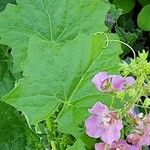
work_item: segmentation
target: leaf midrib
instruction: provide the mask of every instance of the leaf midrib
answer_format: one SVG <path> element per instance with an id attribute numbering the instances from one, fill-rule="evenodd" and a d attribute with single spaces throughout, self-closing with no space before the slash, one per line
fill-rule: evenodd
<path id="1" fill-rule="evenodd" d="M 71 94 L 68 100 L 68 102 L 71 101 L 72 98 L 74 94 L 75 93 L 82 82 L 86 75 L 93 65 L 99 58 L 100 57 L 102 56 L 103 50 L 98 56 L 89 66 L 86 71 L 83 75 L 78 83 Z"/>

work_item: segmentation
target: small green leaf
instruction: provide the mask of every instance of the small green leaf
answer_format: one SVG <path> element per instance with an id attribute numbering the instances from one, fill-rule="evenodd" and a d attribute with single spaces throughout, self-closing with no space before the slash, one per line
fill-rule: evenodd
<path id="1" fill-rule="evenodd" d="M 113 3 L 116 7 L 120 8 L 124 11 L 121 13 L 125 14 L 129 12 L 134 8 L 135 4 L 135 0 L 114 0 Z"/>
<path id="2" fill-rule="evenodd" d="M 138 25 L 142 30 L 146 31 L 150 31 L 150 23 L 149 19 L 150 11 L 150 4 L 149 4 L 145 6 L 144 6 L 142 10 L 140 12 L 138 16 L 138 21 L 137 19 Z"/>

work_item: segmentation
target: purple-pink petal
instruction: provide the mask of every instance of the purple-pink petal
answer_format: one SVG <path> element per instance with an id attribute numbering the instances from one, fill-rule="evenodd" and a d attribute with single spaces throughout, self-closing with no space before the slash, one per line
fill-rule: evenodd
<path id="1" fill-rule="evenodd" d="M 128 143 L 124 140 L 120 140 L 111 144 L 113 145 L 111 146 L 112 150 L 114 150 L 118 148 L 118 149 L 123 150 L 141 150 L 141 147 L 135 145 L 131 145 L 127 144 Z"/>
<path id="2" fill-rule="evenodd" d="M 97 73 L 94 77 L 93 76 L 92 83 L 94 83 L 97 88 L 97 89 L 101 91 L 102 89 L 103 83 L 109 76 L 107 72 L 101 72 Z"/>
<path id="3" fill-rule="evenodd" d="M 114 75 L 112 78 L 112 88 L 115 90 L 122 91 L 124 89 L 126 81 L 124 80 L 126 79 L 119 75 Z"/>
<path id="4" fill-rule="evenodd" d="M 127 150 L 128 150 L 129 146 L 125 140 L 118 140 L 120 141 L 113 142 L 111 146 L 112 149 L 123 148 L 121 150 L 123 149 L 124 150 L 124 149 Z"/>
<path id="5" fill-rule="evenodd" d="M 107 144 L 102 142 L 103 143 L 96 143 L 95 146 L 95 150 L 142 150 L 142 148 L 138 146 L 134 145 L 132 145 L 126 144 L 128 143 L 124 140 L 119 140 L 115 142 L 114 142 L 110 145 Z"/>
<path id="6" fill-rule="evenodd" d="M 96 143 L 95 146 L 95 150 L 105 150 L 105 145 L 107 144 L 103 143 Z"/>
<path id="7" fill-rule="evenodd" d="M 110 125 L 101 136 L 101 137 L 104 142 L 108 144 L 112 144 L 114 141 L 118 141 L 120 137 L 120 131 L 123 127 L 122 122 L 119 120 L 117 120 L 114 124 Z"/>
<path id="8" fill-rule="evenodd" d="M 92 115 L 89 117 L 88 118 L 85 122 L 86 130 L 86 134 L 91 137 L 98 138 L 100 137 L 103 131 L 104 130 L 100 130 L 102 129 L 98 127 L 100 126 L 97 125 L 97 116 L 93 115 Z"/>
<path id="9" fill-rule="evenodd" d="M 142 136 L 136 133 L 131 133 L 133 134 L 129 134 L 127 137 L 128 142 L 134 145 L 137 145 Z"/>
<path id="10" fill-rule="evenodd" d="M 131 76 L 127 77 L 125 79 L 126 84 L 130 86 L 133 86 L 131 85 L 135 84 L 135 79 Z"/>
<path id="11" fill-rule="evenodd" d="M 140 140 L 138 144 L 139 145 L 143 146 L 141 145 L 148 146 L 150 145 L 150 123 L 149 126 L 147 126 L 144 130 L 144 134 Z"/>
<path id="12" fill-rule="evenodd" d="M 108 114 L 109 112 L 109 111 L 106 105 L 104 105 L 100 102 L 96 102 L 92 108 L 90 109 L 89 110 L 90 113 L 96 115 L 103 116 L 104 114 Z"/>
<path id="13" fill-rule="evenodd" d="M 133 145 L 129 145 L 129 150 L 142 150 L 142 147 L 141 146 Z"/>

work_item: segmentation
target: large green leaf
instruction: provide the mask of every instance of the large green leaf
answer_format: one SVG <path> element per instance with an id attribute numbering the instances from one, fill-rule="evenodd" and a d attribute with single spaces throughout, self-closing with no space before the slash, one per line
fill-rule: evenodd
<path id="1" fill-rule="evenodd" d="M 111 43 L 107 48 L 103 49 L 102 44 L 104 47 L 105 41 L 104 37 L 100 34 L 94 35 L 91 37 L 81 34 L 78 37 L 62 46 L 59 45 L 54 42 L 43 41 L 43 40 L 31 38 L 29 45 L 28 57 L 27 61 L 23 64 L 24 74 L 24 78 L 19 80 L 14 89 L 7 95 L 2 99 L 15 107 L 19 110 L 23 111 L 28 117 L 30 124 L 35 124 L 51 115 L 55 111 L 57 110 L 57 106 L 63 103 L 63 108 L 58 118 L 60 123 L 59 127 L 61 131 L 74 134 L 78 134 L 77 128 L 77 124 L 81 123 L 88 115 L 87 109 L 92 106 L 95 101 L 99 100 L 103 101 L 108 104 L 110 104 L 110 97 L 107 95 L 103 95 L 95 89 L 91 82 L 93 75 L 100 71 L 106 70 L 112 73 L 117 72 L 118 68 L 118 63 L 120 62 L 119 55 L 121 52 L 120 44 L 115 43 Z M 110 40 L 118 38 L 114 35 L 109 35 Z M 62 126 L 63 121 L 66 127 Z"/>
<path id="2" fill-rule="evenodd" d="M 150 11 L 150 4 L 149 4 L 145 6 L 144 6 L 140 13 L 139 12 L 137 23 L 138 21 L 138 25 L 142 30 L 146 31 L 150 31 L 150 23 L 149 19 Z"/>
<path id="3" fill-rule="evenodd" d="M 28 37 L 31 36 L 31 37 L 36 36 L 46 40 L 54 40 L 58 42 L 64 42 L 75 38 L 75 37 L 79 32 L 83 32 L 87 34 L 92 34 L 90 33 L 96 32 L 100 30 L 103 31 L 107 29 L 104 23 L 105 17 L 109 9 L 109 5 L 99 0 L 56 0 L 18 0 L 17 3 L 19 5 L 7 5 L 7 8 L 0 15 L 0 29 L 1 43 L 8 45 L 13 48 L 12 54 L 14 59 L 14 71 L 17 72 L 21 70 L 20 63 L 24 61 L 27 57 L 26 51 L 28 47 Z"/>
<path id="4" fill-rule="evenodd" d="M 27 147 L 31 149 L 36 150 L 42 149 L 40 145 L 40 141 L 38 137 L 31 131 L 27 125 L 27 124 L 24 117 L 20 115 L 19 114 L 16 110 L 7 104 L 3 103 L 5 102 L 0 102 L 0 140 L 0 149 L 3 150 L 25 150 Z M 31 144 L 32 142 L 32 146 L 31 148 Z"/>

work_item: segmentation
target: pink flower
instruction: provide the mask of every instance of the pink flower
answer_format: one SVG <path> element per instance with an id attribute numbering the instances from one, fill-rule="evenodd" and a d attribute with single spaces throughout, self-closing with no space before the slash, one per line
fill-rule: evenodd
<path id="1" fill-rule="evenodd" d="M 142 136 L 140 134 L 136 133 L 128 135 L 128 142 L 134 145 L 137 145 L 140 140 Z"/>
<path id="2" fill-rule="evenodd" d="M 137 123 L 138 123 L 135 127 L 134 132 L 129 135 L 128 136 L 127 138 L 128 142 L 134 145 L 136 145 L 140 147 L 145 146 L 149 146 L 150 144 L 150 115 L 147 116 L 147 117 L 142 120 L 141 118 L 141 120 L 136 122 Z M 139 120 L 139 118 L 137 119 Z"/>
<path id="3" fill-rule="evenodd" d="M 148 125 L 147 126 L 144 130 L 144 133 L 141 139 L 139 140 L 138 145 L 139 145 L 143 146 L 141 145 L 145 146 L 149 146 L 150 144 L 150 124 Z"/>
<path id="4" fill-rule="evenodd" d="M 94 83 L 96 87 L 99 91 L 108 92 L 115 90 L 120 91 L 124 90 L 126 86 L 131 86 L 135 83 L 135 79 L 134 78 L 130 76 L 125 78 L 119 75 L 110 75 L 106 72 L 100 72 L 94 76 L 92 80 L 92 83 Z"/>
<path id="5" fill-rule="evenodd" d="M 110 145 L 103 143 L 96 143 L 95 146 L 95 150 L 109 150 L 107 149 L 112 150 L 141 150 L 139 147 L 127 144 L 128 143 L 124 140 L 120 140 L 116 142 L 111 143 L 113 144 L 111 145 Z"/>
<path id="6" fill-rule="evenodd" d="M 120 136 L 120 131 L 123 127 L 121 119 L 120 121 L 116 112 L 109 111 L 106 105 L 101 104 L 103 103 L 98 102 L 91 108 L 93 109 L 89 109 L 89 111 L 91 114 L 91 115 L 85 122 L 86 130 L 86 134 L 90 136 L 91 137 L 97 138 L 101 137 L 101 138 L 104 142 L 108 144 L 112 144 L 112 142 L 119 140 Z"/>
<path id="7" fill-rule="evenodd" d="M 107 85 L 108 85 L 110 76 L 109 75 L 107 72 L 102 72 L 98 73 L 93 77 L 92 82 L 93 83 L 95 84 L 96 88 L 100 91 L 106 91 Z"/>
<path id="8" fill-rule="evenodd" d="M 138 145 L 150 146 L 148 145 L 150 145 L 150 114 L 142 121 L 144 121 L 144 125 L 145 125 L 143 129 L 143 134 L 141 139 L 139 140 Z"/>
<path id="9" fill-rule="evenodd" d="M 127 141 L 128 139 L 128 143 L 132 144 L 134 146 L 139 148 L 139 150 L 142 150 L 142 146 L 149 146 L 150 144 L 150 139 L 147 132 L 146 132 L 142 135 L 141 135 L 137 133 L 133 133 L 129 135 L 128 134 Z"/>
<path id="10" fill-rule="evenodd" d="M 135 79 L 132 77 L 127 77 L 125 78 L 119 75 L 114 75 L 112 78 L 112 88 L 115 90 L 121 91 L 124 90 L 126 85 L 129 85 L 130 86 L 134 84 L 135 83 Z"/>

